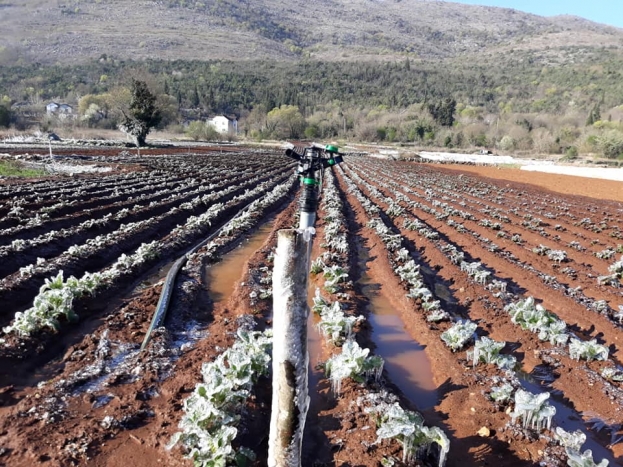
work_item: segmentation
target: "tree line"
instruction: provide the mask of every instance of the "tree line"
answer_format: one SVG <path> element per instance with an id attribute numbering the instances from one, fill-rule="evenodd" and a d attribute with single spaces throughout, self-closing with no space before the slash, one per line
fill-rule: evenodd
<path id="1" fill-rule="evenodd" d="M 77 105 L 80 125 L 118 128 L 123 117 L 119 103 L 127 99 L 132 80 L 144 81 L 156 98 L 155 103 L 159 110 L 159 127 L 188 128 L 189 123 L 217 114 L 239 117 L 241 134 L 250 138 L 347 138 L 444 146 L 449 148 L 488 147 L 504 151 L 529 151 L 547 153 L 601 153 L 609 157 L 618 157 L 623 97 L 623 79 L 618 56 L 607 52 L 587 60 L 582 66 L 543 67 L 540 61 L 532 62 L 528 52 L 516 52 L 514 60 L 499 58 L 497 63 L 441 62 L 436 64 L 408 59 L 388 63 L 370 62 L 318 62 L 306 60 L 295 62 L 167 61 L 151 60 L 143 62 L 125 61 L 103 56 L 93 62 L 72 66 L 13 66 L 0 69 L 0 125 L 26 125 L 34 122 L 19 115 L 50 100 L 63 100 Z M 200 128 L 194 123 L 194 137 L 202 138 Z M 600 66 L 587 66 L 599 59 Z"/>

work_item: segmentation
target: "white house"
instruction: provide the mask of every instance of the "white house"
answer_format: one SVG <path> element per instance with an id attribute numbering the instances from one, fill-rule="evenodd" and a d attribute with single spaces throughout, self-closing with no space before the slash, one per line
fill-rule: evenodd
<path id="1" fill-rule="evenodd" d="M 231 118 L 226 116 L 220 115 L 208 120 L 207 123 L 213 126 L 219 133 L 224 134 L 237 135 L 237 118 Z"/>

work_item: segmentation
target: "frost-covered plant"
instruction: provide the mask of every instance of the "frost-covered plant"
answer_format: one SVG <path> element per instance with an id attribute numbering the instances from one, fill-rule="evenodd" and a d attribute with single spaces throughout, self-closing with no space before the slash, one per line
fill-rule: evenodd
<path id="1" fill-rule="evenodd" d="M 475 338 L 475 332 L 477 328 L 477 324 L 467 320 L 459 320 L 450 327 L 449 329 L 442 333 L 440 337 L 453 352 L 459 350 L 464 347 L 467 343 Z"/>
<path id="2" fill-rule="evenodd" d="M 516 357 L 509 355 L 503 355 L 499 353 L 505 346 L 507 342 L 498 342 L 485 336 L 483 336 L 475 341 L 474 348 L 467 351 L 467 359 L 472 361 L 472 365 L 476 366 L 481 362 L 488 364 L 494 364 L 503 369 L 513 369 L 516 364 Z"/>
<path id="3" fill-rule="evenodd" d="M 554 261 L 559 264 L 567 260 L 567 255 L 565 251 L 563 250 L 550 250 L 547 254 L 548 258 Z"/>
<path id="4" fill-rule="evenodd" d="M 389 217 L 394 218 L 400 216 L 404 213 L 404 208 L 397 203 L 393 201 L 391 202 L 390 202 L 389 206 L 385 212 Z"/>
<path id="5" fill-rule="evenodd" d="M 512 385 L 508 383 L 504 383 L 503 385 L 497 387 L 493 387 L 490 392 L 489 397 L 494 401 L 500 403 L 504 403 L 510 400 L 511 396 L 515 389 Z"/>
<path id="6" fill-rule="evenodd" d="M 427 316 L 426 319 L 428 322 L 436 322 L 447 321 L 451 318 L 448 312 L 439 307 L 437 307 L 429 311 Z"/>
<path id="7" fill-rule="evenodd" d="M 419 265 L 415 263 L 415 261 L 411 259 L 404 264 L 395 268 L 394 267 L 394 272 L 399 276 L 400 280 L 405 282 L 412 283 L 417 280 L 421 278 L 420 269 Z"/>
<path id="8" fill-rule="evenodd" d="M 410 256 L 408 250 L 404 248 L 401 248 L 400 250 L 396 252 L 396 261 L 404 263 L 405 262 L 409 260 Z"/>
<path id="9" fill-rule="evenodd" d="M 595 257 L 602 259 L 609 259 L 613 257 L 614 256 L 616 252 L 615 250 L 611 248 L 607 248 L 607 249 L 595 253 Z"/>
<path id="10" fill-rule="evenodd" d="M 243 448 L 237 454 L 231 444 L 237 434 L 238 414 L 243 403 L 250 394 L 251 387 L 258 377 L 267 373 L 270 355 L 271 336 L 267 334 L 239 329 L 237 342 L 212 362 L 202 364 L 203 383 L 197 385 L 192 395 L 185 400 L 183 406 L 184 414 L 178 426 L 182 431 L 175 434 L 166 448 L 170 449 L 176 444 L 181 443 L 187 457 L 193 460 L 196 466 L 207 467 L 219 467 L 228 465 L 241 455 L 253 458 L 253 453 Z"/>
<path id="11" fill-rule="evenodd" d="M 439 427 L 426 427 L 422 416 L 415 412 L 403 409 L 398 402 L 392 404 L 382 403 L 371 406 L 365 411 L 374 415 L 377 427 L 377 443 L 384 439 L 395 439 L 401 443 L 403 448 L 403 463 L 409 463 L 417 456 L 418 452 L 427 452 L 433 444 L 437 444 L 440 449 L 439 467 L 443 467 L 450 445 L 449 439 Z"/>
<path id="12" fill-rule="evenodd" d="M 541 244 L 539 246 L 532 249 L 533 252 L 539 255 L 544 256 L 548 254 L 551 250 L 550 248 Z"/>
<path id="13" fill-rule="evenodd" d="M 323 271 L 327 267 L 322 258 L 323 257 L 319 257 L 314 260 L 313 260 L 311 264 L 310 269 L 311 274 L 315 275 L 318 274 Z"/>
<path id="14" fill-rule="evenodd" d="M 331 266 L 326 266 L 323 271 L 323 275 L 325 279 L 325 283 L 324 286 L 327 291 L 331 293 L 336 293 L 340 291 L 338 283 L 343 283 L 347 281 L 348 277 L 348 271 L 344 268 L 339 265 L 335 265 Z"/>
<path id="15" fill-rule="evenodd" d="M 369 356 L 370 349 L 365 348 L 361 348 L 355 340 L 349 339 L 343 344 L 341 353 L 330 358 L 325 364 L 325 369 L 331 381 L 332 388 L 334 393 L 339 393 L 341 389 L 341 383 L 345 378 L 349 377 L 358 382 L 363 382 L 368 378 L 372 377 L 378 381 L 382 372 L 384 362 L 382 358 L 378 356 Z"/>
<path id="16" fill-rule="evenodd" d="M 522 419 L 522 424 L 525 429 L 529 427 L 540 431 L 546 427 L 550 429 L 552 419 L 557 410 L 547 402 L 550 396 L 547 392 L 535 395 L 519 388 L 515 394 L 515 410 L 510 414 L 513 422 L 518 418 Z"/>
<path id="17" fill-rule="evenodd" d="M 21 277 L 29 277 L 33 275 L 36 271 L 36 269 L 35 265 L 31 264 L 26 266 L 19 269 L 19 273 Z"/>
<path id="18" fill-rule="evenodd" d="M 609 460 L 603 459 L 600 463 L 596 464 L 593 458 L 592 451 L 589 449 L 581 453 L 567 450 L 568 459 L 566 464 L 570 467 L 607 467 L 609 464 Z"/>
<path id="19" fill-rule="evenodd" d="M 609 272 L 616 276 L 619 280 L 623 278 L 623 255 L 620 260 L 614 263 L 608 267 Z"/>
<path id="20" fill-rule="evenodd" d="M 28 245 L 28 241 L 21 239 L 16 239 L 11 242 L 11 248 L 15 251 L 21 251 L 25 249 Z"/>
<path id="21" fill-rule="evenodd" d="M 356 324 L 364 320 L 363 315 L 355 316 L 349 316 L 345 315 L 341 308 L 340 303 L 336 301 L 330 307 L 326 307 L 321 313 L 321 319 L 317 326 L 324 338 L 335 344 L 340 344 L 345 340 L 351 338 L 353 329 Z"/>
<path id="22" fill-rule="evenodd" d="M 607 467 L 610 463 L 604 459 L 597 465 L 593 459 L 591 450 L 587 450 L 583 453 L 580 451 L 582 446 L 586 440 L 586 435 L 582 432 L 578 430 L 572 433 L 567 432 L 562 427 L 557 427 L 555 431 L 555 437 L 564 448 L 568 456 L 567 465 L 571 467 Z"/>
<path id="23" fill-rule="evenodd" d="M 555 432 L 555 437 L 563 447 L 570 449 L 573 451 L 580 451 L 581 447 L 586 440 L 586 435 L 582 432 L 578 430 L 572 433 L 568 432 L 561 427 L 556 427 Z"/>
<path id="24" fill-rule="evenodd" d="M 601 376 L 605 379 L 611 381 L 623 382 L 623 370 L 617 368 L 609 367 L 605 367 L 601 372 Z"/>
<path id="25" fill-rule="evenodd" d="M 312 311 L 317 314 L 320 315 L 327 309 L 331 306 L 330 302 L 326 299 L 320 295 L 320 289 L 316 288 L 315 294 L 312 300 L 313 305 L 312 306 Z"/>
<path id="26" fill-rule="evenodd" d="M 609 352 L 608 347 L 597 343 L 596 339 L 592 339 L 591 341 L 582 341 L 572 337 L 569 343 L 569 354 L 572 359 L 577 360 L 584 359 L 588 361 L 597 360 L 607 360 Z"/>
<path id="27" fill-rule="evenodd" d="M 564 345 L 568 339 L 568 335 L 566 332 L 566 323 L 558 319 L 554 314 L 549 312 L 541 304 L 535 304 L 534 297 L 529 297 L 524 300 L 507 305 L 504 309 L 510 314 L 512 322 L 521 326 L 522 328 L 538 334 L 540 340 L 547 341 L 554 345 Z"/>
<path id="28" fill-rule="evenodd" d="M 91 251 L 91 248 L 87 245 L 74 245 L 70 247 L 69 247 L 67 251 L 68 254 L 72 256 L 79 257 L 84 257 L 88 256 Z"/>
<path id="29" fill-rule="evenodd" d="M 413 286 L 409 290 L 408 294 L 406 296 L 413 299 L 419 299 L 423 302 L 427 302 L 433 298 L 432 293 L 429 289 L 424 286 L 423 282 L 418 280 L 418 281 L 411 284 Z"/>

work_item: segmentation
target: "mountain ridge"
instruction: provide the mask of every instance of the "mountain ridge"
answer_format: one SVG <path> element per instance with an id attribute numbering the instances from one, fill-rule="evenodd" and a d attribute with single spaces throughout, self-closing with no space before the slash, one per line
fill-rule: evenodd
<path id="1" fill-rule="evenodd" d="M 84 62 L 105 55 L 137 60 L 152 58 L 177 59 L 214 59 L 243 60 L 264 59 L 293 61 L 303 57 L 321 60 L 391 60 L 409 58 L 427 60 L 460 59 L 486 53 L 504 53 L 513 48 L 541 51 L 554 49 L 563 52 L 570 47 L 585 47 L 597 52 L 602 48 L 623 50 L 623 29 L 592 22 L 583 18 L 566 15 L 543 17 L 513 9 L 463 4 L 434 0 L 318 0 L 313 3 L 300 0 L 208 0 L 190 3 L 184 0 L 144 0 L 137 2 L 114 0 L 24 0 L 20 2 L 0 2 L 0 30 L 6 31 L 0 38 L 0 64 L 30 63 L 63 64 Z"/>

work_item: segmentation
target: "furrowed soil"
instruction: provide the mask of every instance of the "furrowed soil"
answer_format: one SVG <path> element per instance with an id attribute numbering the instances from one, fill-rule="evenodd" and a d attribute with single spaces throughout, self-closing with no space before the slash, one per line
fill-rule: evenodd
<path id="1" fill-rule="evenodd" d="M 417 400 L 409 400 L 387 370 L 380 381 L 360 384 L 346 379 L 338 395 L 332 392 L 330 382 L 320 372 L 309 390 L 313 392 L 303 448 L 303 466 L 380 466 L 385 457 L 403 466 L 401 445 L 395 441 L 377 441 L 376 425 L 358 402 L 368 389 L 387 388 L 398 396 L 402 406 L 421 412 L 427 426 L 439 426 L 451 440 L 447 467 L 566 465 L 565 451 L 554 443 L 554 426 L 585 431 L 596 462 L 607 456 L 611 465 L 623 465 L 623 384 L 599 376 L 604 367 L 621 367 L 620 345 L 623 339 L 619 306 L 623 306 L 622 288 L 597 281 L 621 255 L 620 251 L 605 259 L 596 254 L 623 245 L 623 183 L 593 179 L 522 172 L 515 169 L 406 163 L 345 156 L 345 163 L 333 172 L 344 208 L 350 255 L 348 308 L 355 314 L 368 315 L 367 300 L 357 282 L 365 272 L 378 285 L 401 317 L 407 335 L 422 346 L 430 364 L 438 401 L 434 406 L 419 410 Z M 179 448 L 164 448 L 178 429 L 185 401 L 201 378 L 201 363 L 211 361 L 234 342 L 237 328 L 251 316 L 258 330 L 271 327 L 272 301 L 256 299 L 261 273 L 270 267 L 278 230 L 296 225 L 296 190 L 270 208 L 258 223 L 273 222 L 260 248 L 248 257 L 230 296 L 215 304 L 204 271 L 215 259 L 197 260 L 178 278 L 167 326 L 158 329 L 145 352 L 138 352 L 160 297 L 165 271 L 190 245 L 213 232 L 213 227 L 167 253 L 166 257 L 130 277 L 98 303 L 97 297 L 80 303 L 82 321 L 62 324 L 59 333 L 47 332 L 32 346 L 0 355 L 0 466 L 191 466 Z M 170 230 L 187 219 L 175 208 L 188 202 L 186 191 L 228 179 L 210 171 L 210 178 L 185 187 L 184 181 L 200 177 L 195 167 L 248 158 L 239 170 L 279 172 L 286 158 L 239 154 L 229 146 L 187 155 L 197 164 L 184 170 L 158 162 L 165 156 L 185 158 L 189 148 L 147 149 L 142 156 L 119 157 L 119 150 L 78 150 L 87 162 L 113 166 L 113 173 L 0 181 L 0 211 L 6 216 L 16 195 L 35 211 L 56 202 L 43 194 L 48 182 L 54 182 L 49 195 L 65 185 L 75 191 L 83 188 L 76 201 L 43 219 L 44 225 L 6 220 L 7 238 L 0 245 L 9 245 L 17 238 L 27 240 L 129 207 L 145 190 L 145 211 L 136 210 L 136 222 L 163 215 L 159 228 L 121 240 L 133 246 L 150 239 L 166 239 Z M 549 391 L 558 408 L 550 430 L 523 429 L 519 421 L 511 422 L 512 404 L 494 404 L 489 397 L 492 381 L 504 375 L 495 365 L 473 365 L 463 350 L 452 353 L 439 336 L 450 324 L 427 322 L 421 302 L 406 297 L 407 289 L 394 273 L 385 244 L 368 224 L 369 218 L 360 201 L 348 190 L 347 179 L 354 180 L 362 193 L 387 213 L 390 199 L 406 208 L 403 217 L 416 218 L 437 234 L 434 239 L 404 227 L 402 216 L 383 216 L 424 271 L 426 283 L 454 319 L 469 319 L 478 324 L 478 334 L 508 343 L 503 352 L 516 356 L 521 379 L 531 391 Z M 513 324 L 505 308 L 508 304 L 530 296 L 567 323 L 568 330 L 581 340 L 595 339 L 609 349 L 608 361 L 573 361 L 566 351 Z M 115 231 L 117 224 L 72 232 L 70 239 L 33 246 L 27 261 L 12 253 L 1 267 L 8 285 L 1 292 L 10 300 L 0 318 L 7 325 L 14 313 L 30 306 L 44 277 L 23 283 L 18 270 L 42 256 L 54 258 L 73 244 Z M 272 384 L 269 378 L 261 378 L 244 409 L 235 446 L 247 446 L 257 454 L 256 466 L 266 465 Z M 477 282 L 449 258 L 442 247 L 450 243 L 463 252 L 467 261 L 481 263 L 494 279 L 506 282 L 506 294 Z M 364 321 L 356 335 L 360 346 L 376 349 L 373 325 Z M 324 343 L 313 347 L 312 361 L 324 361 L 337 350 Z M 87 264 L 71 263 L 76 272 L 104 267 L 107 261 L 99 254 Z M 560 263 L 533 251 L 543 245 L 567 253 Z M 237 235 L 218 253 L 224 257 L 245 240 L 248 233 Z M 319 217 L 312 258 L 318 255 L 326 220 Z M 159 190 L 180 190 L 180 200 L 159 207 L 166 195 Z M 137 187 L 135 195 L 118 194 L 122 183 Z M 430 457 L 410 465 L 435 465 Z M 252 174 L 230 181 L 237 187 Z M 447 222 L 450 218 L 461 224 L 461 230 Z M 118 246 L 114 256 L 130 249 Z M 311 277 L 312 284 L 321 287 L 320 279 Z M 143 181 L 152 176 L 151 189 Z M 210 206 L 191 212 L 196 216 Z"/>

